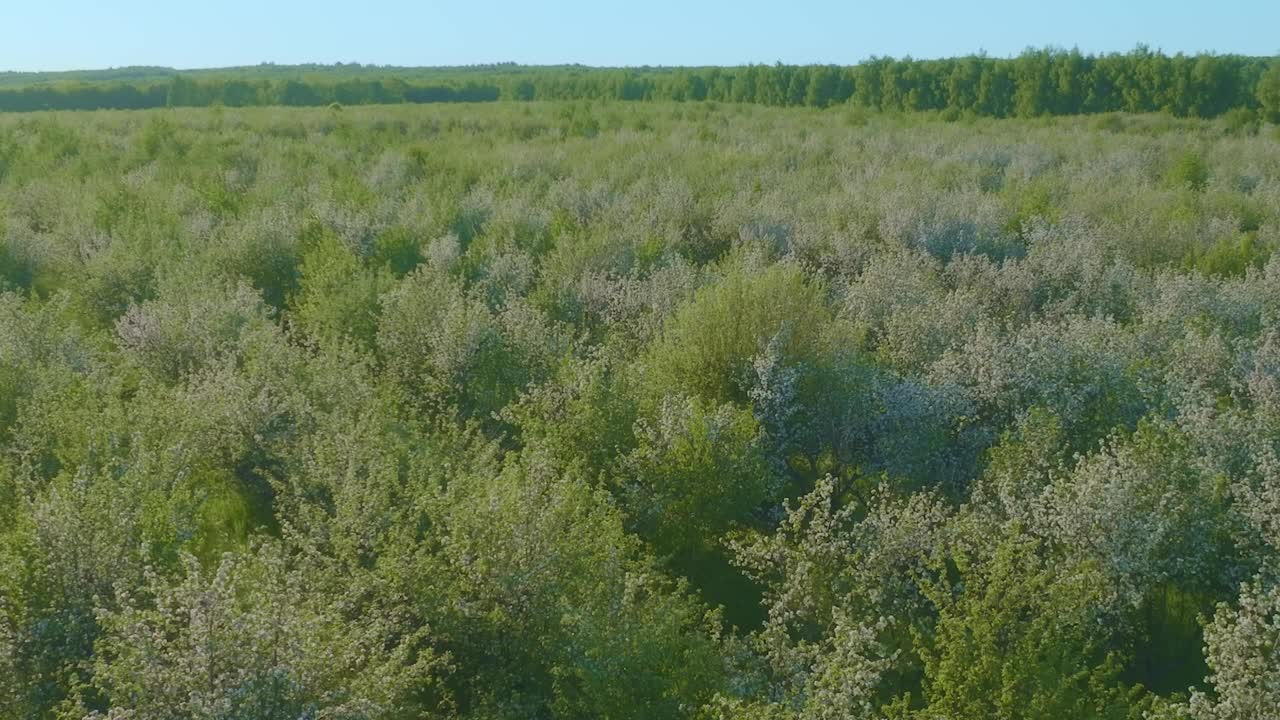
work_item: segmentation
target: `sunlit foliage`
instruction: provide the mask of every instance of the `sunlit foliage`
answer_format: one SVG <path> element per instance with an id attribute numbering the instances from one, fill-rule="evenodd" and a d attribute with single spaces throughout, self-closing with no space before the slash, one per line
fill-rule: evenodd
<path id="1" fill-rule="evenodd" d="M 278 76 L 166 78 L 172 106 L 203 104 L 216 83 L 220 107 L 0 116 L 0 718 L 901 718 L 1268 718 L 1280 702 L 1280 257 L 1280 147 L 1274 142 L 1275 72 L 1250 59 L 1146 53 L 1092 58 L 1053 51 L 1010 60 L 872 61 L 854 68 L 755 68 L 637 73 L 496 68 L 520 102 L 365 107 L 390 85 L 355 68 L 327 92 Z M 998 120 L 982 116 L 1067 114 L 1082 109 L 1168 113 Z M 278 89 L 298 108 L 252 108 Z M 1150 82 L 1105 86 L 1135 73 Z"/>

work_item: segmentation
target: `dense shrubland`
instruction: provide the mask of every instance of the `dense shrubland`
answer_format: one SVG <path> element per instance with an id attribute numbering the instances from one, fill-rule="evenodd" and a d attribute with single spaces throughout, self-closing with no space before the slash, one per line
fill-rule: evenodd
<path id="1" fill-rule="evenodd" d="M 1280 708 L 1280 224 L 1280 145 L 1233 122 L 1127 115 L 1059 120 L 988 120 L 729 105 L 535 104 L 330 110 L 197 110 L 0 117 L 0 717 L 22 718 L 600 718 L 1265 718 Z"/>

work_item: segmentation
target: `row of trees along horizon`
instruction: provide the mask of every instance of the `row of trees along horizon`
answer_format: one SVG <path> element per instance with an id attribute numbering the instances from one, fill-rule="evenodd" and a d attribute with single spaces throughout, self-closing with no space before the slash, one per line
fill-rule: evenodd
<path id="1" fill-rule="evenodd" d="M 554 100 L 711 101 L 822 108 L 845 104 L 882 111 L 939 111 L 957 116 L 1025 117 L 1113 112 L 1164 112 L 1179 116 L 1216 117 L 1233 111 L 1280 123 L 1280 62 L 1275 58 L 1224 54 L 1170 55 L 1140 47 L 1132 52 L 1097 55 L 1051 49 L 1029 50 L 1014 59 L 978 56 L 931 60 L 872 58 L 858 65 L 759 65 L 689 68 L 594 68 L 582 66 L 531 67 L 506 64 L 466 68 L 381 68 L 353 65 L 321 66 L 262 66 L 213 71 L 178 72 L 156 67 L 132 76 L 124 71 L 33 74 L 9 73 L 8 82 L 0 82 L 0 111 L 76 110 L 224 106 L 300 106 Z"/>

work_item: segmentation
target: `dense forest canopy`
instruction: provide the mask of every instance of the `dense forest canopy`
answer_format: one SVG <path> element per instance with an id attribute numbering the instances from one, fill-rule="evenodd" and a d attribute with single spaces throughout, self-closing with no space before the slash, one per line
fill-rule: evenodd
<path id="1" fill-rule="evenodd" d="M 592 68 L 580 66 L 531 67 L 503 64 L 448 68 L 405 68 L 358 65 L 273 65 L 190 71 L 146 67 L 59 73 L 0 73 L 0 111 L 275 105 L 298 106 L 534 100 L 711 101 L 814 107 L 848 104 L 883 111 L 935 111 L 997 117 L 1025 117 L 1112 112 L 1167 112 L 1178 116 L 1215 117 L 1231 111 L 1280 117 L 1280 63 L 1273 58 L 1210 54 L 1170 56 L 1141 47 L 1129 53 L 1097 55 L 1055 49 L 1029 50 L 1015 58 L 992 58 L 981 55 L 935 60 L 873 58 L 857 65 L 753 65 L 742 67 L 668 68 Z"/>
<path id="2" fill-rule="evenodd" d="M 1158 114 L 1026 119 L 871 111 L 943 102 L 924 78 L 958 77 L 963 106 L 1016 115 L 1112 107 L 1205 114 L 1249 106 L 1264 60 L 1049 54 L 1011 60 L 885 61 L 847 69 L 781 69 L 530 72 L 531 98 L 631 95 L 654 102 L 537 102 L 325 108 L 231 108 L 223 95 L 238 81 L 256 102 L 278 81 L 175 79 L 162 91 L 223 107 L 0 115 L 0 718 L 83 720 L 380 718 L 797 720 L 958 719 L 1252 720 L 1278 717 L 1280 680 L 1280 130 L 1253 114 L 1203 120 Z M 853 101 L 825 111 L 748 104 L 807 104 L 811 87 Z M 1111 67 L 1167 79 L 1109 88 Z M 740 102 L 661 102 L 678 88 Z"/>

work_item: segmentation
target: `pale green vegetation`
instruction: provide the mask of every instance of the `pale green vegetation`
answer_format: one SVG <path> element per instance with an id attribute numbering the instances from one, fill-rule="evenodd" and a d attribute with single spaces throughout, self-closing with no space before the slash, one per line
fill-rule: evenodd
<path id="1" fill-rule="evenodd" d="M 1280 177 L 1278 132 L 1256 119 L 1128 115 L 1020 120 L 717 103 L 531 103 L 294 109 L 205 109 L 0 116 L 0 718 L 824 718 L 1269 718 L 1280 708 Z"/>

